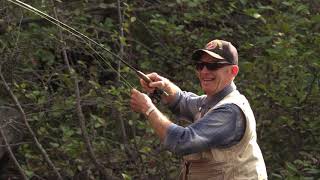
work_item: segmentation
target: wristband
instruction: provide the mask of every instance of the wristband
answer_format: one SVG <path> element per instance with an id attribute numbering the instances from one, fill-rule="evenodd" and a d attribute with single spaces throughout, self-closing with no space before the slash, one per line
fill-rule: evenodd
<path id="1" fill-rule="evenodd" d="M 153 112 L 155 109 L 155 107 L 154 106 L 150 106 L 146 112 L 145 113 L 148 117 L 152 111 Z"/>

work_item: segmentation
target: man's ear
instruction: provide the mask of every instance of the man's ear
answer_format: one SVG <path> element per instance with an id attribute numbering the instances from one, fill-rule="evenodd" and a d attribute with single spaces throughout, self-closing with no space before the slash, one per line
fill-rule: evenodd
<path id="1" fill-rule="evenodd" d="M 238 65 L 232 65 L 232 69 L 231 70 L 232 74 L 234 77 L 237 76 L 238 72 L 239 72 L 239 68 Z"/>

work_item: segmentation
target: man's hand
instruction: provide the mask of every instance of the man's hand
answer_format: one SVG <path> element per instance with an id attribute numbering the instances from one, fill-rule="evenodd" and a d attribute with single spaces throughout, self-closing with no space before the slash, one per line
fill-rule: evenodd
<path id="1" fill-rule="evenodd" d="M 131 108 L 133 111 L 145 114 L 152 127 L 161 140 L 164 140 L 166 136 L 167 131 L 172 122 L 159 111 L 152 102 L 151 100 L 146 94 L 142 93 L 135 89 L 131 89 Z"/>
<path id="2" fill-rule="evenodd" d="M 148 84 L 142 79 L 140 79 L 140 83 L 145 91 L 150 92 L 148 93 L 152 93 L 155 89 L 156 88 L 162 89 L 166 91 L 168 89 L 165 89 L 166 87 L 169 82 L 169 80 L 161 76 L 156 73 L 151 73 L 146 75 L 152 80 L 152 82 Z"/>
<path id="3" fill-rule="evenodd" d="M 146 114 L 149 109 L 151 108 L 155 108 L 155 107 L 151 100 L 146 94 L 142 93 L 135 89 L 132 89 L 131 92 L 131 109 L 136 112 Z"/>
<path id="4" fill-rule="evenodd" d="M 167 79 L 161 76 L 156 73 L 151 73 L 146 75 L 152 80 L 152 82 L 148 84 L 142 79 L 140 79 L 140 83 L 143 88 L 146 92 L 150 93 L 154 92 L 155 88 L 158 88 L 163 90 L 168 93 L 169 96 L 163 96 L 164 100 L 166 103 L 170 103 L 174 98 L 175 94 L 181 89 Z"/>

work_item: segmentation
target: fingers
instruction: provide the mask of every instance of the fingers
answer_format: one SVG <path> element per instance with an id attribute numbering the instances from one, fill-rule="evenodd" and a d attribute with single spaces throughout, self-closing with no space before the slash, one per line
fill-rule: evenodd
<path id="1" fill-rule="evenodd" d="M 156 73 L 154 72 L 146 75 L 153 81 L 157 81 L 161 80 L 161 76 L 160 76 Z"/>
<path id="2" fill-rule="evenodd" d="M 151 93 L 156 89 L 151 87 L 142 79 L 140 79 L 140 83 L 141 85 L 144 90 L 145 91 L 149 93 Z"/>
<path id="3" fill-rule="evenodd" d="M 139 91 L 135 89 L 132 89 L 131 92 L 131 102 L 136 100 L 139 99 L 139 95 L 140 97 L 142 93 Z"/>
<path id="4" fill-rule="evenodd" d="M 132 89 L 131 90 L 131 94 L 136 94 L 140 92 L 136 89 L 134 88 Z"/>
<path id="5" fill-rule="evenodd" d="M 154 73 L 146 74 L 146 76 L 150 78 L 151 81 L 157 81 L 161 80 L 161 75 L 160 77 L 157 73 L 153 72 Z M 148 84 L 146 82 L 142 80 L 144 84 Z"/>
<path id="6" fill-rule="evenodd" d="M 135 89 L 132 89 L 131 91 L 131 95 L 130 106 L 133 111 L 138 112 L 137 99 L 136 101 L 138 94 L 139 96 L 139 91 Z"/>
<path id="7" fill-rule="evenodd" d="M 161 88 L 161 85 L 160 87 L 156 86 L 160 84 L 152 85 L 151 84 L 153 83 L 151 83 L 149 84 L 142 79 L 140 79 L 140 83 L 144 90 L 150 93 L 152 93 L 155 89 L 156 87 Z M 156 73 L 154 72 L 146 75 L 151 79 L 152 82 L 154 82 L 161 81 L 162 79 L 163 78 Z"/>
<path id="8" fill-rule="evenodd" d="M 154 82 L 151 82 L 149 85 L 149 87 L 154 88 L 158 88 L 163 89 L 165 86 L 165 82 L 163 81 L 158 81 Z"/>
<path id="9" fill-rule="evenodd" d="M 146 94 L 142 93 L 139 91 L 135 89 L 132 89 L 131 92 L 131 99 L 130 104 L 131 108 L 133 111 L 143 113 L 147 111 L 148 107 L 150 107 L 152 105 L 152 101 L 151 100 Z"/>

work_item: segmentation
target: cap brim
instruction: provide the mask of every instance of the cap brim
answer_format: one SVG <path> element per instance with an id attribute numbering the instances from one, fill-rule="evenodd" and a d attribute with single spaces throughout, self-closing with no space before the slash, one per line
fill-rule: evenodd
<path id="1" fill-rule="evenodd" d="M 218 54 L 215 53 L 211 51 L 204 49 L 199 49 L 195 51 L 194 52 L 192 56 L 192 59 L 198 61 L 201 57 L 203 53 L 206 53 L 212 57 L 217 59 L 224 60 L 222 59 L 226 59 L 224 58 Z"/>

